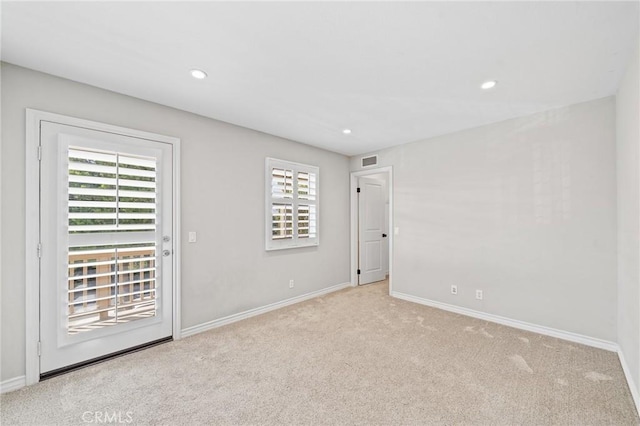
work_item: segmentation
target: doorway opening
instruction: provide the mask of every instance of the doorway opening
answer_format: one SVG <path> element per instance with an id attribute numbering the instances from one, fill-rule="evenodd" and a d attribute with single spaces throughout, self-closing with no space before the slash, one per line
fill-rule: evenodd
<path id="1" fill-rule="evenodd" d="M 353 286 L 363 285 L 388 279 L 390 294 L 393 287 L 393 185 L 392 166 L 351 172 L 351 282 Z"/>

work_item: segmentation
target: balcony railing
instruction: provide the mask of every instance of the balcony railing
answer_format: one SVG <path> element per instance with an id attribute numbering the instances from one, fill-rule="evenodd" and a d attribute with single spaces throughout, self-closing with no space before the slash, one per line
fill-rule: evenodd
<path id="1" fill-rule="evenodd" d="M 144 247 L 116 247 L 98 249 L 92 248 L 69 252 L 68 279 L 68 334 L 74 334 L 154 316 L 156 312 L 156 255 L 154 245 Z"/>

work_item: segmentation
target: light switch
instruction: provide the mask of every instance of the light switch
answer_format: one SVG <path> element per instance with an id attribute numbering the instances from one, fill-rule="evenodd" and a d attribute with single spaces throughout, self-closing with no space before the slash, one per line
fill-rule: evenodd
<path id="1" fill-rule="evenodd" d="M 394 227 L 394 235 L 397 235 L 395 236 L 399 235 L 399 227 Z"/>
<path id="2" fill-rule="evenodd" d="M 191 243 L 195 243 L 197 240 L 196 232 L 192 232 L 192 231 L 188 233 L 188 242 Z"/>

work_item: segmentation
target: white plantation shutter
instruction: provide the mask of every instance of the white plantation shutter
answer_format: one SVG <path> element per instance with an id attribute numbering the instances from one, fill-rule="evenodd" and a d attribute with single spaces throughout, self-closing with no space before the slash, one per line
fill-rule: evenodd
<path id="1" fill-rule="evenodd" d="M 291 204 L 285 204 L 273 203 L 271 207 L 271 217 L 272 231 L 271 235 L 273 240 L 289 239 L 293 238 L 294 220 L 293 212 Z"/>
<path id="2" fill-rule="evenodd" d="M 273 168 L 271 172 L 271 192 L 273 198 L 286 198 L 293 199 L 293 170 L 288 170 L 280 168 Z"/>
<path id="3" fill-rule="evenodd" d="M 110 232 L 155 231 L 156 205 L 156 164 L 154 159 L 135 158 L 117 153 L 102 153 L 79 149 L 70 148 L 68 156 L 69 234 L 88 232 Z"/>
<path id="4" fill-rule="evenodd" d="M 269 158 L 267 158 L 265 178 L 266 184 L 266 250 L 270 250 L 319 245 L 318 225 L 318 193 L 319 171 L 318 167 Z"/>
<path id="5" fill-rule="evenodd" d="M 157 166 L 155 158 L 137 157 L 116 152 L 96 151 L 79 147 L 69 147 L 67 173 L 68 202 L 67 207 L 69 245 L 68 250 L 67 333 L 73 335 L 109 326 L 155 316 L 157 308 L 156 263 L 156 243 L 155 238 L 157 213 Z M 115 243 L 106 243 L 110 235 L 119 234 L 125 242 Z"/>

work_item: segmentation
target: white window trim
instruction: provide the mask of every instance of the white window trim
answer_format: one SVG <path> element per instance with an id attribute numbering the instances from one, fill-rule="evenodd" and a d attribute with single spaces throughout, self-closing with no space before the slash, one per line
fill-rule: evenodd
<path id="1" fill-rule="evenodd" d="M 305 164 L 267 157 L 265 161 L 265 250 L 269 251 L 318 246 L 320 230 L 319 224 L 320 218 L 320 172 L 319 167 Z M 299 172 L 315 173 L 316 177 L 316 192 L 315 201 L 303 200 L 298 200 L 297 187 L 297 180 L 294 178 L 294 193 L 291 202 L 293 204 L 294 224 L 294 229 L 296 229 L 297 207 L 299 203 L 316 205 L 316 237 L 312 238 L 298 238 L 295 231 L 292 239 L 282 240 L 272 240 L 272 213 L 271 205 L 275 202 L 281 202 L 284 200 L 272 198 L 272 168 L 280 168 L 294 170 L 294 177 Z"/>

